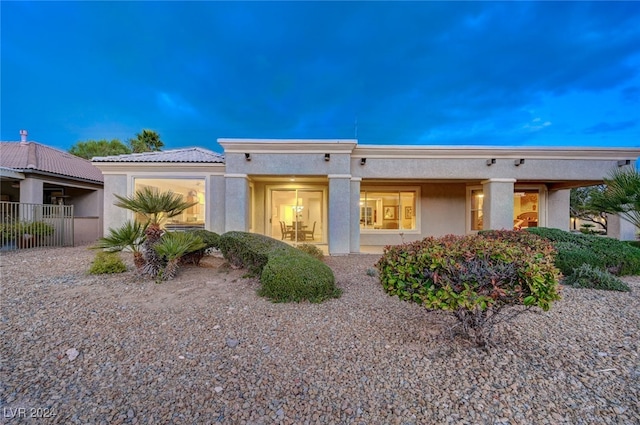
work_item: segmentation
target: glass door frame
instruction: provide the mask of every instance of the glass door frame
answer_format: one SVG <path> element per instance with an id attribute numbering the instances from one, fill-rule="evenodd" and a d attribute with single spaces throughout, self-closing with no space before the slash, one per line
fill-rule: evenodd
<path id="1" fill-rule="evenodd" d="M 265 205 L 267 213 L 264 218 L 264 223 L 265 235 L 269 236 L 276 239 L 280 239 L 281 235 L 274 231 L 273 221 L 274 217 L 273 212 L 274 207 L 272 193 L 274 191 L 291 192 L 295 192 L 294 197 L 297 205 L 299 197 L 297 191 L 306 192 L 321 192 L 322 196 L 321 214 L 322 220 L 316 226 L 316 232 L 321 231 L 317 234 L 321 236 L 309 241 L 307 240 L 300 241 L 296 239 L 289 242 L 298 243 L 304 243 L 321 244 L 326 243 L 328 228 L 328 185 L 318 184 L 307 184 L 303 183 L 299 184 L 292 183 L 290 184 L 271 184 L 265 185 Z"/>

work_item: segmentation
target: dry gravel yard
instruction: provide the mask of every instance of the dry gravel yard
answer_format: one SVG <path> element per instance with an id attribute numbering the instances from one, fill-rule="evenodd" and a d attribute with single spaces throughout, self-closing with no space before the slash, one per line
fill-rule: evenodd
<path id="1" fill-rule="evenodd" d="M 640 278 L 627 278 L 634 292 L 623 293 L 563 288 L 563 298 L 547 313 L 527 313 L 497 330 L 497 346 L 489 352 L 473 347 L 447 330 L 456 322 L 443 313 L 429 312 L 417 305 L 405 303 L 384 294 L 376 278 L 366 275 L 379 256 L 365 255 L 326 259 L 336 274 L 343 297 L 320 304 L 273 304 L 256 296 L 257 281 L 242 278 L 243 271 L 228 269 L 220 258 L 208 257 L 202 267 L 184 268 L 176 280 L 159 285 L 149 281 L 138 283 L 132 273 L 98 278 L 85 273 L 95 252 L 80 247 L 1 253 L 2 332 L 0 399 L 3 423 L 126 424 L 244 424 L 306 424 L 640 424 Z"/>

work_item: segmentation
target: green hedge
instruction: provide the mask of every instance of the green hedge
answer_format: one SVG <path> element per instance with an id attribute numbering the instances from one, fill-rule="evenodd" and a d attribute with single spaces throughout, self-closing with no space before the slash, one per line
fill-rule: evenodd
<path id="1" fill-rule="evenodd" d="M 335 286 L 335 278 L 331 269 L 321 261 L 281 241 L 262 235 L 244 232 L 232 231 L 220 236 L 219 247 L 225 258 L 233 265 L 247 268 L 252 275 L 260 276 L 261 286 L 258 293 L 276 302 L 297 302 L 305 300 L 312 302 L 319 302 L 331 298 L 338 298 L 341 294 L 340 289 Z"/>
<path id="2" fill-rule="evenodd" d="M 558 229 L 544 228 L 530 228 L 526 231 L 551 241 L 558 252 L 556 259 L 556 265 L 566 277 L 572 274 L 585 263 L 594 268 L 610 272 L 615 275 L 633 275 L 640 274 L 640 249 L 622 241 L 606 237 L 567 232 Z"/>

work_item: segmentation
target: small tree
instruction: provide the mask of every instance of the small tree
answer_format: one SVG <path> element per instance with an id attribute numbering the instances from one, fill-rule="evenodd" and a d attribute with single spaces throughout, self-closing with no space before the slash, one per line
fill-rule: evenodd
<path id="1" fill-rule="evenodd" d="M 118 200 L 115 204 L 116 206 L 127 209 L 144 216 L 146 220 L 145 240 L 143 246 L 143 253 L 145 264 L 143 268 L 143 273 L 156 278 L 163 266 L 162 260 L 155 250 L 155 246 L 159 241 L 162 235 L 161 223 L 167 219 L 178 215 L 188 208 L 194 206 L 197 202 L 188 202 L 184 201 L 182 195 L 170 191 L 162 192 L 146 187 L 137 191 L 132 197 L 124 197 L 119 195 L 115 195 Z"/>
<path id="2" fill-rule="evenodd" d="M 570 214 L 572 218 L 579 219 L 596 225 L 606 232 L 608 227 L 607 215 L 606 211 L 592 204 L 592 200 L 600 196 L 606 187 L 603 183 L 602 185 L 596 185 L 571 189 L 570 196 Z"/>
<path id="3" fill-rule="evenodd" d="M 609 178 L 605 178 L 606 188 L 600 195 L 594 197 L 591 201 L 592 206 L 610 213 L 616 213 L 620 215 L 638 228 L 640 228 L 640 172 L 635 169 L 630 169 L 617 169 L 611 172 Z"/>
<path id="4" fill-rule="evenodd" d="M 479 346 L 490 344 L 494 324 L 510 319 L 525 311 L 513 306 L 538 307 L 545 311 L 550 309 L 552 302 L 560 299 L 558 286 L 559 274 L 553 263 L 555 252 L 550 243 L 525 231 L 489 231 L 476 235 L 457 236 L 451 235 L 436 239 L 432 237 L 411 243 L 386 247 L 382 257 L 376 264 L 382 285 L 386 292 L 403 300 L 416 302 L 428 309 L 437 309 L 451 312 L 457 319 L 462 332 Z"/>
<path id="5" fill-rule="evenodd" d="M 149 152 L 156 151 L 160 151 L 164 147 L 164 143 L 161 141 L 160 136 L 156 131 L 144 129 L 141 133 L 136 134 L 136 139 L 129 139 L 129 143 L 133 152 L 134 153 Z"/>
<path id="6" fill-rule="evenodd" d="M 90 140 L 82 142 L 78 142 L 69 149 L 69 153 L 89 160 L 97 156 L 107 156 L 125 154 L 131 153 L 131 149 L 126 145 L 117 139 L 112 139 L 110 142 L 105 139 L 99 140 Z"/>

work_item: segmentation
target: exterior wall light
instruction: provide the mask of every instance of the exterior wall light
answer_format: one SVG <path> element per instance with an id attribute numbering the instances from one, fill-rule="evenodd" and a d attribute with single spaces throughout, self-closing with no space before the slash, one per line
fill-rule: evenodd
<path id="1" fill-rule="evenodd" d="M 325 161 L 330 161 L 330 155 L 329 153 L 325 153 L 324 158 Z"/>
<path id="2" fill-rule="evenodd" d="M 361 165 L 365 165 L 367 160 L 366 158 L 361 158 L 360 163 Z"/>
<path id="3" fill-rule="evenodd" d="M 490 166 L 496 163 L 496 159 L 494 158 L 490 159 L 487 159 L 486 161 L 486 165 L 489 166 Z"/>
<path id="4" fill-rule="evenodd" d="M 245 153 L 245 157 L 246 161 L 251 161 L 251 154 L 249 153 Z"/>
<path id="5" fill-rule="evenodd" d="M 517 159 L 514 161 L 514 165 L 516 166 L 519 166 L 525 163 L 525 159 Z"/>

